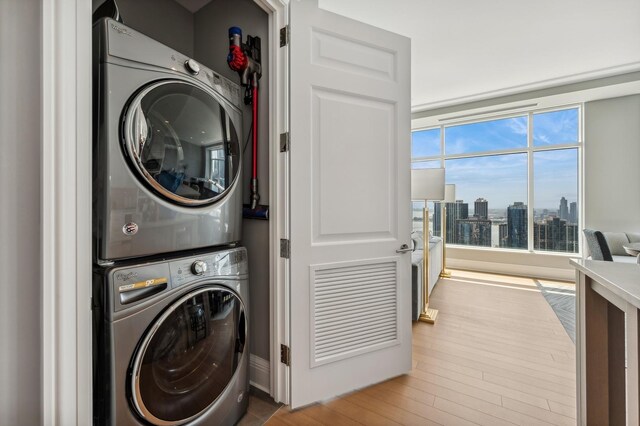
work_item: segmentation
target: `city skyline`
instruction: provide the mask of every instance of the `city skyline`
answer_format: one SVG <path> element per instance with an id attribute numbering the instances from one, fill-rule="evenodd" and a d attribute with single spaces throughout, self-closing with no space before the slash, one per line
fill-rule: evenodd
<path id="1" fill-rule="evenodd" d="M 471 202 L 461 199 L 445 204 L 446 208 L 447 227 L 446 232 L 448 244 L 515 249 L 529 249 L 528 205 L 521 201 L 514 201 L 505 209 L 490 208 L 490 201 L 482 197 L 473 200 L 473 211 L 469 211 Z M 533 225 L 533 248 L 536 250 L 570 252 L 578 252 L 578 215 L 577 202 L 570 202 L 562 195 L 555 209 L 535 209 Z M 434 235 L 441 236 L 441 213 L 440 202 L 434 202 L 430 223 Z M 421 223 L 421 205 L 418 211 L 414 205 L 414 228 L 417 220 Z M 492 215 L 491 211 L 499 211 L 498 215 Z"/>

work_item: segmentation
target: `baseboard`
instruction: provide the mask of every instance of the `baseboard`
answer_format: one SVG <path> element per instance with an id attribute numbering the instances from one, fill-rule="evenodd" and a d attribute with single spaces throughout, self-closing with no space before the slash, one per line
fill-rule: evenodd
<path id="1" fill-rule="evenodd" d="M 509 275 L 565 281 L 575 281 L 575 270 L 528 265 L 515 264 L 469 260 L 465 259 L 447 259 L 447 267 L 454 269 L 460 269 Z"/>
<path id="2" fill-rule="evenodd" d="M 269 394 L 270 394 L 270 362 L 251 353 L 249 362 L 250 372 L 250 384 L 255 387 Z"/>

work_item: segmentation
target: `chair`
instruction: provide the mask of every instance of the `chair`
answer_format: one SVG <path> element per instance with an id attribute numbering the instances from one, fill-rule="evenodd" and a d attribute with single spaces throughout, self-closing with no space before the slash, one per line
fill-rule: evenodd
<path id="1" fill-rule="evenodd" d="M 612 255 L 606 240 L 602 232 L 595 230 L 588 229 L 584 229 L 583 232 L 585 236 L 589 250 L 591 254 L 591 258 L 594 260 L 613 261 Z"/>

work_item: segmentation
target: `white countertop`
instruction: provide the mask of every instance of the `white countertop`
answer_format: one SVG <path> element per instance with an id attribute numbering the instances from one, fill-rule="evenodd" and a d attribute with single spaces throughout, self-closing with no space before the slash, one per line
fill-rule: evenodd
<path id="1" fill-rule="evenodd" d="M 597 261 L 586 259 L 571 259 L 570 262 L 575 268 L 599 283 L 616 295 L 631 303 L 638 308 L 640 308 L 640 265 L 637 264 L 605 261 Z"/>

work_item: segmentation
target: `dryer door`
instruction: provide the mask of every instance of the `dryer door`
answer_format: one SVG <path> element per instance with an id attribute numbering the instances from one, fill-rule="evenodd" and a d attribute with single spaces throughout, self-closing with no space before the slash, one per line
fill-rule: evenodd
<path id="1" fill-rule="evenodd" d="M 240 145 L 236 128 L 217 94 L 190 83 L 178 80 L 166 80 L 151 84 L 139 92 L 128 105 L 123 123 L 124 150 L 135 172 L 143 182 L 169 201 L 186 206 L 198 206 L 211 203 L 223 197 L 236 180 L 240 167 Z"/>
<path id="2" fill-rule="evenodd" d="M 222 286 L 209 286 L 191 292 L 177 300 L 152 325 L 142 341 L 133 359 L 130 388 L 133 405 L 139 416 L 154 425 L 176 425 L 185 423 L 198 417 L 212 405 L 232 380 L 245 354 L 245 345 L 247 329 L 243 303 L 234 292 Z"/>

